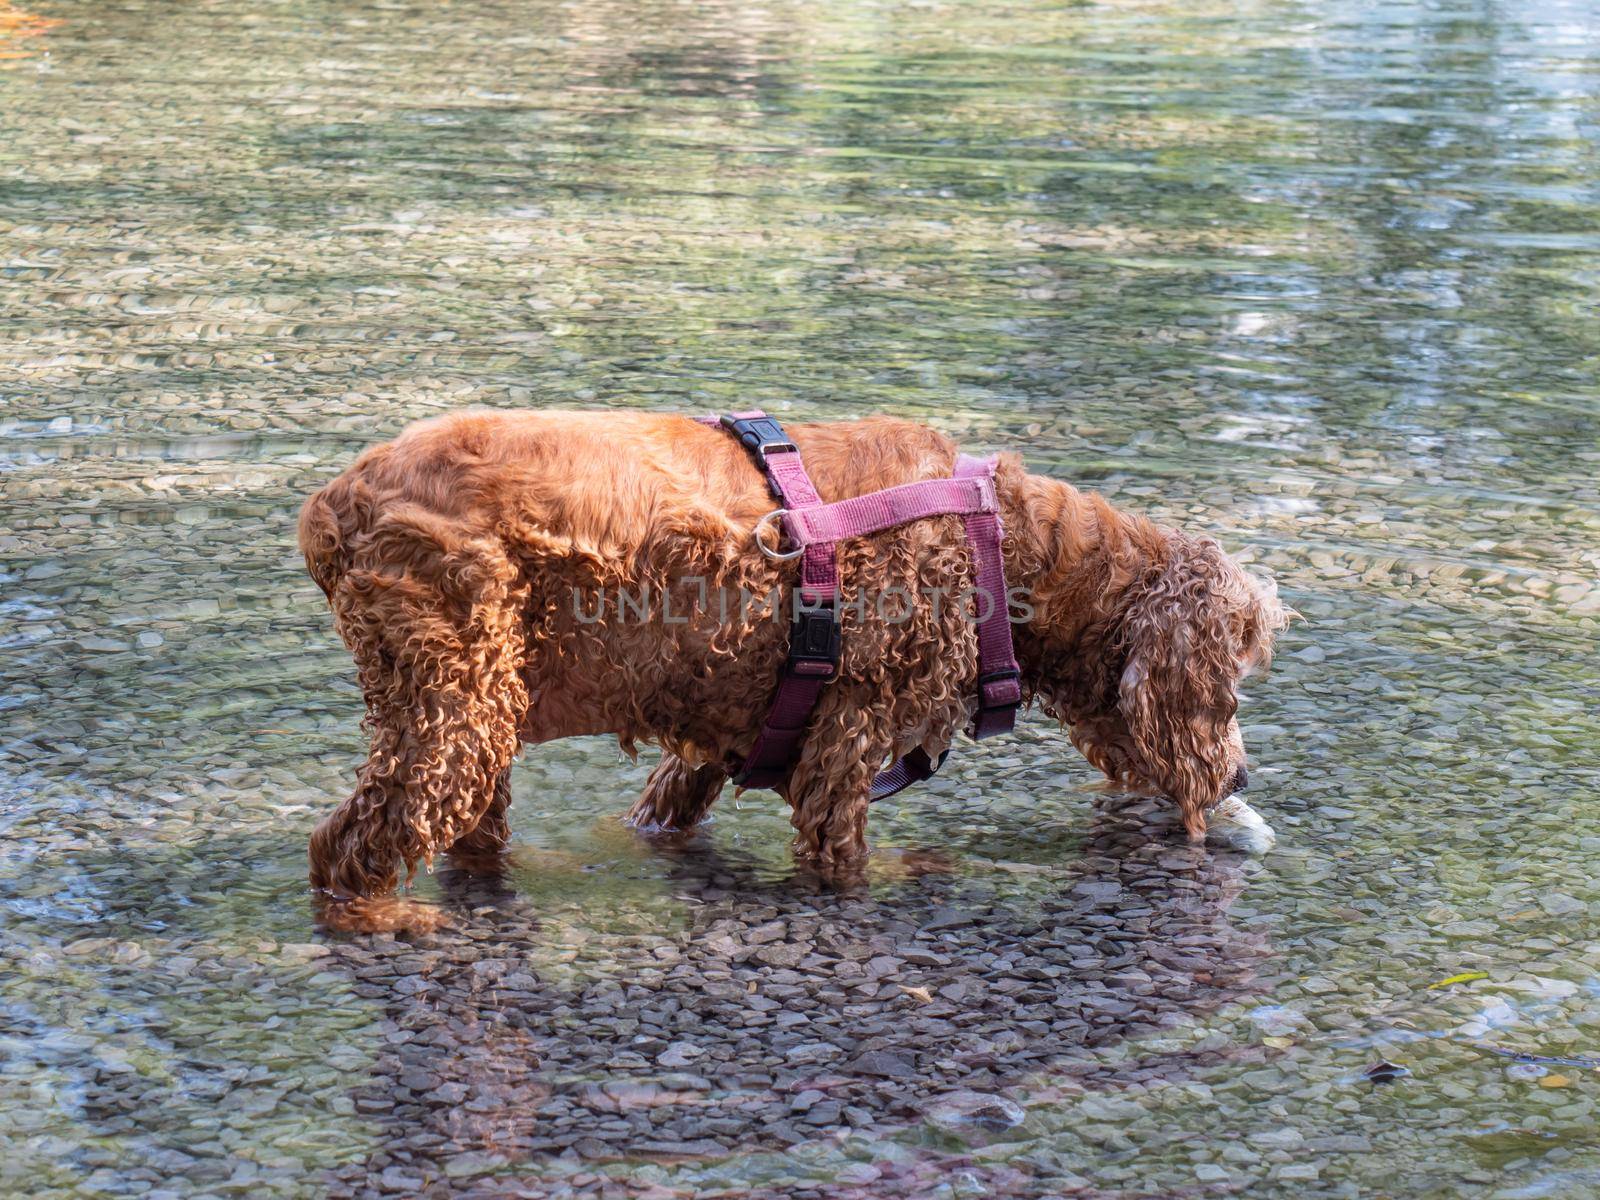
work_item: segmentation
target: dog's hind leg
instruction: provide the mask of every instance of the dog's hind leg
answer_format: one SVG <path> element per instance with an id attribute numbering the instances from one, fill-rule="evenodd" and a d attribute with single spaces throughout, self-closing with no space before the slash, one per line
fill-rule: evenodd
<path id="1" fill-rule="evenodd" d="M 627 824 L 646 831 L 687 830 L 703 821 L 728 779 L 728 772 L 718 763 L 695 768 L 669 751 L 664 751 L 661 759 L 650 775 L 643 793 L 625 818 Z"/>
<path id="2" fill-rule="evenodd" d="M 333 600 L 340 630 L 356 656 L 373 743 L 352 795 L 318 825 L 310 843 L 311 884 L 339 896 L 375 896 L 392 889 L 399 880 L 398 862 L 410 873 L 479 825 L 503 793 L 499 784 L 519 748 L 517 729 L 527 705 L 527 691 L 519 672 L 523 654 L 522 597 L 515 593 L 516 570 L 504 556 L 483 545 L 469 543 L 410 558 L 425 565 L 401 575 L 354 570 L 338 584 Z"/>

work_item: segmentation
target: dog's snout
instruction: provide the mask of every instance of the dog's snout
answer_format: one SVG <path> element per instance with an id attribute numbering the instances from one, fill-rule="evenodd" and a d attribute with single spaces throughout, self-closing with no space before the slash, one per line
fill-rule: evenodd
<path id="1" fill-rule="evenodd" d="M 1228 794 L 1237 794 L 1247 790 L 1249 782 L 1248 770 L 1244 764 L 1240 764 L 1233 775 Z"/>

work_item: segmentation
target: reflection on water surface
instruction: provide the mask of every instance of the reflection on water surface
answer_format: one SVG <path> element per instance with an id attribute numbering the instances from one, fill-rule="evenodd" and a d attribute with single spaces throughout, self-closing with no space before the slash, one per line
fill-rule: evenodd
<path id="1" fill-rule="evenodd" d="M 1580 3 L 1080 5 L 543 3 L 519 6 L 50 0 L 35 12 L 0 5 L 0 709 L 0 1192 L 36 1195 L 706 1193 L 864 1195 L 1103 1193 L 1586 1196 L 1595 1188 L 1600 1003 L 1594 903 L 1600 427 L 1593 293 L 1600 280 L 1600 20 Z M 433 937 L 339 938 L 318 930 L 303 885 L 305 836 L 359 761 L 359 696 L 291 539 L 297 501 L 369 443 L 417 417 L 469 404 L 768 408 L 798 418 L 890 411 L 930 420 L 978 447 L 1024 446 L 1032 463 L 1246 551 L 1306 616 L 1247 700 L 1254 797 L 1281 837 L 1263 862 L 1191 854 L 1112 797 L 1042 724 L 962 753 L 945 776 L 873 814 L 880 853 L 861 892 L 827 893 L 792 872 L 777 804 L 752 794 L 685 846 L 644 846 L 614 822 L 645 773 L 599 741 L 540 747 L 517 769 L 517 854 L 499 881 L 446 870 L 420 887 L 454 922 Z M 1375 1088 L 1360 1073 L 1385 1058 L 1412 1076 Z"/>

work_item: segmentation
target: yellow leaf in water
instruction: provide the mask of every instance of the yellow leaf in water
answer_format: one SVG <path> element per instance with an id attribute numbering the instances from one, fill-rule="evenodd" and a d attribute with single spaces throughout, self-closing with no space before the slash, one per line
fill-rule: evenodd
<path id="1" fill-rule="evenodd" d="M 1278 1049 L 1285 1049 L 1295 1044 L 1292 1038 L 1280 1036 L 1265 1036 L 1262 1040 L 1264 1044 L 1270 1047 Z"/>
<path id="2" fill-rule="evenodd" d="M 900 985 L 902 992 L 921 1003 L 930 1003 L 932 998 L 929 990 L 924 987 L 912 987 Z"/>
<path id="3" fill-rule="evenodd" d="M 1428 985 L 1429 990 L 1437 989 L 1459 983 L 1471 981 L 1488 977 L 1487 972 L 1477 971 L 1471 971 L 1458 974 L 1445 978 Z"/>
<path id="4" fill-rule="evenodd" d="M 1558 1074 L 1552 1074 L 1540 1078 L 1539 1083 L 1541 1087 L 1550 1088 L 1561 1088 L 1570 1086 L 1571 1081 L 1568 1077 Z"/>
<path id="5" fill-rule="evenodd" d="M 60 19 L 43 17 L 17 8 L 10 0 L 0 0 L 0 43 L 38 37 L 46 31 L 63 23 Z M 8 60 L 28 57 L 30 51 L 0 45 L 0 57 Z"/>

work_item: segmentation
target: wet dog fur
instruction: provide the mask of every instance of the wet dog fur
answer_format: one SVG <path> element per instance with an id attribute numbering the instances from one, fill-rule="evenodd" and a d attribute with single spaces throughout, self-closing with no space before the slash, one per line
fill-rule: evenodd
<path id="1" fill-rule="evenodd" d="M 476 411 L 428 420 L 369 450 L 304 504 L 299 544 L 357 666 L 372 744 L 351 795 L 317 825 L 310 845 L 311 883 L 334 896 L 382 896 L 441 851 L 497 852 L 508 839 L 509 770 L 522 745 L 582 734 L 614 734 L 627 749 L 653 741 L 664 754 L 629 817 L 637 825 L 682 829 L 703 819 L 758 733 L 787 649 L 788 611 L 695 604 L 699 596 L 788 594 L 797 567 L 760 554 L 751 530 L 775 502 L 747 454 L 729 434 L 681 416 L 618 412 Z M 1246 572 L 1212 539 L 1160 526 L 1066 483 L 1030 473 L 1009 453 L 997 466 L 1007 579 L 1033 609 L 1013 630 L 1026 699 L 1059 720 L 1084 756 L 1111 779 L 1171 797 L 1191 838 L 1204 838 L 1208 813 L 1244 779 L 1244 751 L 1236 718 L 1239 679 L 1266 662 L 1287 615 L 1270 584 Z M 953 598 L 974 581 L 961 518 L 946 515 L 839 545 L 845 632 L 840 676 L 825 690 L 783 797 L 790 807 L 797 854 L 824 870 L 858 862 L 867 850 L 868 785 L 885 761 L 918 745 L 940 750 L 967 721 L 977 668 L 975 627 L 960 603 L 915 603 L 884 617 L 873 597 L 942 588 Z M 789 427 L 825 502 L 951 473 L 958 448 L 946 435 L 903 419 L 876 419 Z M 596 597 L 663 596 L 685 620 L 629 619 Z"/>

